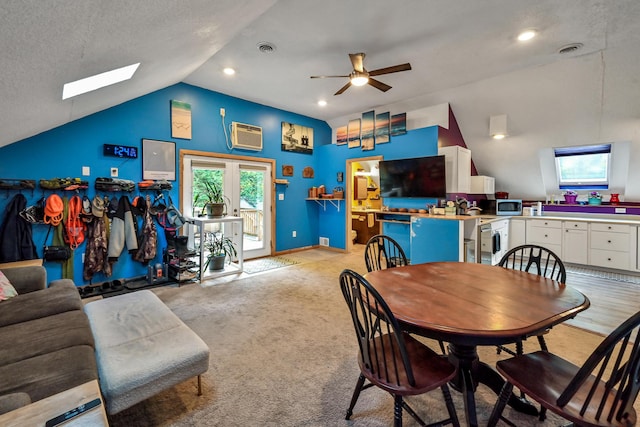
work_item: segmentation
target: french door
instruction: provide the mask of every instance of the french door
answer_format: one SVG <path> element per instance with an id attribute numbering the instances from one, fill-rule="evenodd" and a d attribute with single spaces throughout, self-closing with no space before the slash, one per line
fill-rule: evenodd
<path id="1" fill-rule="evenodd" d="M 215 182 L 222 186 L 226 204 L 226 215 L 233 216 L 243 217 L 243 230 L 220 230 L 227 236 L 232 238 L 236 243 L 238 239 L 243 238 L 243 259 L 248 259 L 271 255 L 271 177 L 272 167 L 271 162 L 255 161 L 242 159 L 189 155 L 183 157 L 183 206 L 186 213 L 195 216 L 202 214 L 202 207 L 200 203 L 194 206 L 194 191 L 200 180 L 207 180 Z"/>

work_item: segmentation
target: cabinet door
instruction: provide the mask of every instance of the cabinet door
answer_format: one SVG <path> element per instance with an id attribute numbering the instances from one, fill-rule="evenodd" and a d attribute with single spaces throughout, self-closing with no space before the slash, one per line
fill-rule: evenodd
<path id="1" fill-rule="evenodd" d="M 526 220 L 518 219 L 511 219 L 510 223 L 509 244 L 509 249 L 526 244 Z"/>
<path id="2" fill-rule="evenodd" d="M 446 189 L 447 193 L 470 193 L 471 171 L 471 152 L 469 149 L 459 146 L 440 147 L 438 153 L 445 156 Z"/>
<path id="3" fill-rule="evenodd" d="M 565 263 L 588 264 L 588 227 L 586 222 L 576 222 L 568 221 L 563 223 L 563 254 L 558 254 Z"/>

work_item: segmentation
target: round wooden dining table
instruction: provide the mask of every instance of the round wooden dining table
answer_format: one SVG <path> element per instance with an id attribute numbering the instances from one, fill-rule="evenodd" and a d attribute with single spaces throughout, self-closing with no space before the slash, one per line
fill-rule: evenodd
<path id="1" fill-rule="evenodd" d="M 364 276 L 382 296 L 399 322 L 408 332 L 449 343 L 449 358 L 458 369 L 451 386 L 463 394 L 466 417 L 469 426 L 477 426 L 477 420 L 474 393 L 479 383 L 485 384 L 498 395 L 505 381 L 493 368 L 478 359 L 477 346 L 513 343 L 541 333 L 587 309 L 590 303 L 587 297 L 571 287 L 547 278 L 525 272 L 485 264 L 456 262 L 437 262 L 412 265 L 369 272 Z M 535 415 L 538 409 L 526 401 L 513 396 L 509 404 L 517 410 Z"/>

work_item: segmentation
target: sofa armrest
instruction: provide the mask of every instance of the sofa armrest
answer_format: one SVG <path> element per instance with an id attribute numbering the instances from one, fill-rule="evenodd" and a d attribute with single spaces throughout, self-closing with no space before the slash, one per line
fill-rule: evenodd
<path id="1" fill-rule="evenodd" d="M 29 266 L 25 267 L 21 267 L 2 269 L 2 271 L 14 287 L 19 295 L 43 289 L 46 287 L 47 279 L 46 269 L 42 266 Z"/>

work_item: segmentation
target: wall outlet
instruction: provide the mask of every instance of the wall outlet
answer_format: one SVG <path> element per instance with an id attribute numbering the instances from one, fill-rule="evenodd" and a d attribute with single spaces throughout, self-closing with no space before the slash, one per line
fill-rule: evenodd
<path id="1" fill-rule="evenodd" d="M 284 193 L 279 193 L 278 196 L 278 200 L 282 201 L 283 199 L 284 201 Z"/>
<path id="2" fill-rule="evenodd" d="M 615 208 L 615 213 L 618 214 L 625 214 L 626 212 L 626 208 Z"/>
<path id="3" fill-rule="evenodd" d="M 226 113 L 225 108 L 220 108 L 220 116 L 224 118 Z"/>
<path id="4" fill-rule="evenodd" d="M 112 167 L 110 171 L 111 173 L 111 177 L 118 177 L 118 168 L 116 168 Z"/>
<path id="5" fill-rule="evenodd" d="M 292 232 L 292 237 L 295 237 L 293 238 L 297 237 L 297 232 L 295 231 Z"/>
<path id="6" fill-rule="evenodd" d="M 82 175 L 85 176 L 90 176 L 90 167 L 88 166 L 83 166 L 82 169 Z"/>

